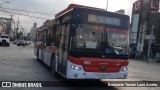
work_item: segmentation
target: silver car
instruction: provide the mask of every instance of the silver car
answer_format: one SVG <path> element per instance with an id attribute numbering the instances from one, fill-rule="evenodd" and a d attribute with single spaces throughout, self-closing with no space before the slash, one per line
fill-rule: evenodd
<path id="1" fill-rule="evenodd" d="M 26 45 L 26 41 L 24 40 L 20 40 L 17 42 L 17 46 L 25 46 Z"/>

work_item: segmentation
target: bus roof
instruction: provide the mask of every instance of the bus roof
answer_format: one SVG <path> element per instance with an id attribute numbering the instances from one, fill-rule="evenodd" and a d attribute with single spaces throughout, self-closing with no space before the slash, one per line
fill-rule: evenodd
<path id="1" fill-rule="evenodd" d="M 91 9 L 98 10 L 105 11 L 105 9 L 98 8 L 87 6 L 80 5 L 76 4 L 70 4 L 68 7 L 55 15 L 55 18 L 68 11 L 76 7 L 83 8 Z"/>

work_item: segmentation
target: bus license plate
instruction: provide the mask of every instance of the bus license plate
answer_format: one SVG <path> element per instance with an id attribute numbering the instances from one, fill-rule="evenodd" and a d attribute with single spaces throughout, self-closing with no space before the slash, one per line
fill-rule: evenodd
<path id="1" fill-rule="evenodd" d="M 109 78 L 111 76 L 108 74 L 97 74 L 95 75 L 99 78 L 106 79 L 104 78 Z"/>

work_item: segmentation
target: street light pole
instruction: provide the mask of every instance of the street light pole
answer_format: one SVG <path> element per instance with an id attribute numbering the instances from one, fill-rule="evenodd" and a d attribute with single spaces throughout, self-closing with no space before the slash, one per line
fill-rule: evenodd
<path id="1" fill-rule="evenodd" d="M 108 6 L 108 0 L 107 1 L 106 10 L 107 12 Z"/>
<path id="2" fill-rule="evenodd" d="M 150 53 L 152 41 L 153 32 L 154 28 L 154 25 L 152 25 L 151 33 L 150 42 L 149 40 L 149 45 L 147 53 L 147 60 L 149 63 Z"/>
<path id="3" fill-rule="evenodd" d="M 153 37 L 153 32 L 155 28 L 156 22 L 155 22 L 157 18 L 151 18 L 152 22 L 153 20 L 151 30 L 151 34 L 148 47 L 147 56 L 147 61 L 150 62 L 152 62 L 148 59 L 150 58 L 150 54 L 152 47 L 151 49 L 152 45 L 152 43 L 153 39 L 152 41 Z M 151 13 L 153 14 L 153 17 L 156 17 L 156 12 Z"/>

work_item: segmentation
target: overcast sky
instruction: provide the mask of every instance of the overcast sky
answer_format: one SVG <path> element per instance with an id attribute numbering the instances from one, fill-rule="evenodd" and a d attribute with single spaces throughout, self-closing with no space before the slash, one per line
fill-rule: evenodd
<path id="1" fill-rule="evenodd" d="M 16 9 L 20 10 L 24 10 L 37 12 L 48 13 L 53 15 L 47 15 L 35 13 L 23 12 L 10 10 L 8 9 L 4 9 L 0 8 L 0 10 L 17 13 L 19 14 L 23 14 L 32 16 L 41 17 L 47 18 L 54 19 L 54 15 L 59 12 L 65 8 L 70 4 L 72 3 L 84 5 L 91 6 L 95 7 L 100 8 L 106 9 L 107 1 L 107 0 L 0 0 L 0 4 L 7 1 L 11 3 L 6 3 L 1 6 L 1 7 L 6 8 Z M 20 23 L 20 27 L 21 26 L 28 32 L 30 31 L 31 27 L 32 27 L 34 22 L 37 22 L 37 25 L 38 27 L 42 25 L 45 20 L 45 19 L 36 18 L 20 15 L 0 11 L 0 17 L 5 17 L 10 18 L 10 15 L 13 15 L 13 19 L 17 22 L 19 16 Z M 130 15 L 131 15 L 132 8 L 133 2 L 137 1 L 135 0 L 108 0 L 108 7 L 108 11 L 116 11 L 122 9 L 126 9 L 125 14 Z"/>

